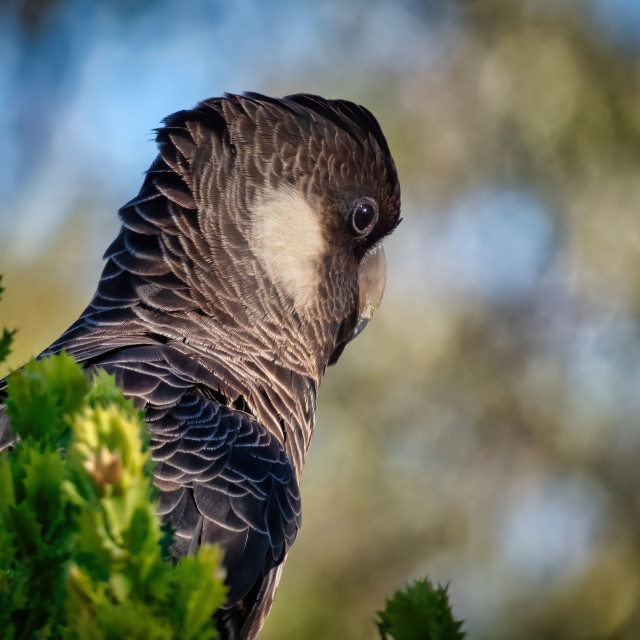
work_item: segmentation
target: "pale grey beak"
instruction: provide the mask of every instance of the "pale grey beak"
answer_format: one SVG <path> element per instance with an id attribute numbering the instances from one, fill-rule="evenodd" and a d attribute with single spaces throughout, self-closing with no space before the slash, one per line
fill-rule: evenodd
<path id="1" fill-rule="evenodd" d="M 359 310 L 358 321 L 352 339 L 359 335 L 368 323 L 381 303 L 385 287 L 387 270 L 385 253 L 381 243 L 372 251 L 365 256 L 360 266 L 358 278 L 359 288 Z"/>

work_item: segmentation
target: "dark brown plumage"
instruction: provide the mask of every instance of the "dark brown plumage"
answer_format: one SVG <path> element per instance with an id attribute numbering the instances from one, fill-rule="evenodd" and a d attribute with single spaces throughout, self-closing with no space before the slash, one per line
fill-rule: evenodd
<path id="1" fill-rule="evenodd" d="M 191 553 L 201 542 L 217 542 L 224 548 L 229 590 L 227 605 L 218 618 L 222 638 L 254 638 L 269 612 L 284 560 L 300 525 L 299 479 L 314 426 L 317 390 L 325 370 L 372 315 L 384 288 L 384 257 L 380 242 L 399 223 L 400 191 L 394 163 L 378 123 L 366 109 L 346 101 L 331 101 L 309 94 L 277 99 L 248 94 L 208 100 L 170 116 L 156 134 L 160 153 L 148 171 L 139 195 L 121 209 L 122 230 L 105 254 L 107 262 L 93 300 L 75 324 L 44 353 L 66 350 L 88 367 L 103 366 L 146 413 L 155 464 L 155 481 L 161 492 L 160 513 L 174 524 L 177 534 L 175 554 Z"/>

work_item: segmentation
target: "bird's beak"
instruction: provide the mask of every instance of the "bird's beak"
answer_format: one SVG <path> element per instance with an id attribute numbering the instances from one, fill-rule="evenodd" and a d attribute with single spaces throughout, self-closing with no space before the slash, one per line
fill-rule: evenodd
<path id="1" fill-rule="evenodd" d="M 359 311 L 357 324 L 352 339 L 359 335 L 371 319 L 379 306 L 382 299 L 385 287 L 387 270 L 385 253 L 381 243 L 374 250 L 365 256 L 360 266 L 358 278 L 359 288 Z"/>

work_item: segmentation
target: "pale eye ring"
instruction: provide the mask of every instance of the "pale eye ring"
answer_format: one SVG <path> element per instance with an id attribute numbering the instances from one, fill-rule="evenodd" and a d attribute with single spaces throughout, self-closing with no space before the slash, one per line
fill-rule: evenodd
<path id="1" fill-rule="evenodd" d="M 377 222 L 378 218 L 378 207 L 374 200 L 368 198 L 359 200 L 352 209 L 351 216 L 351 227 L 353 232 L 359 236 L 365 236 L 371 231 Z"/>

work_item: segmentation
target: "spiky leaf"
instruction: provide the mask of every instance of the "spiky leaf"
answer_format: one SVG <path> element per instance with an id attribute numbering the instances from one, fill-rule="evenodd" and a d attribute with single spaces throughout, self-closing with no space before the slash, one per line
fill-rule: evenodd
<path id="1" fill-rule="evenodd" d="M 417 581 L 403 590 L 398 590 L 391 599 L 387 600 L 385 609 L 378 612 L 379 619 L 377 624 L 382 639 L 405 640 L 462 640 L 465 635 L 461 628 L 463 623 L 454 618 L 448 598 L 447 587 L 438 586 L 436 589 L 427 578 Z"/>

